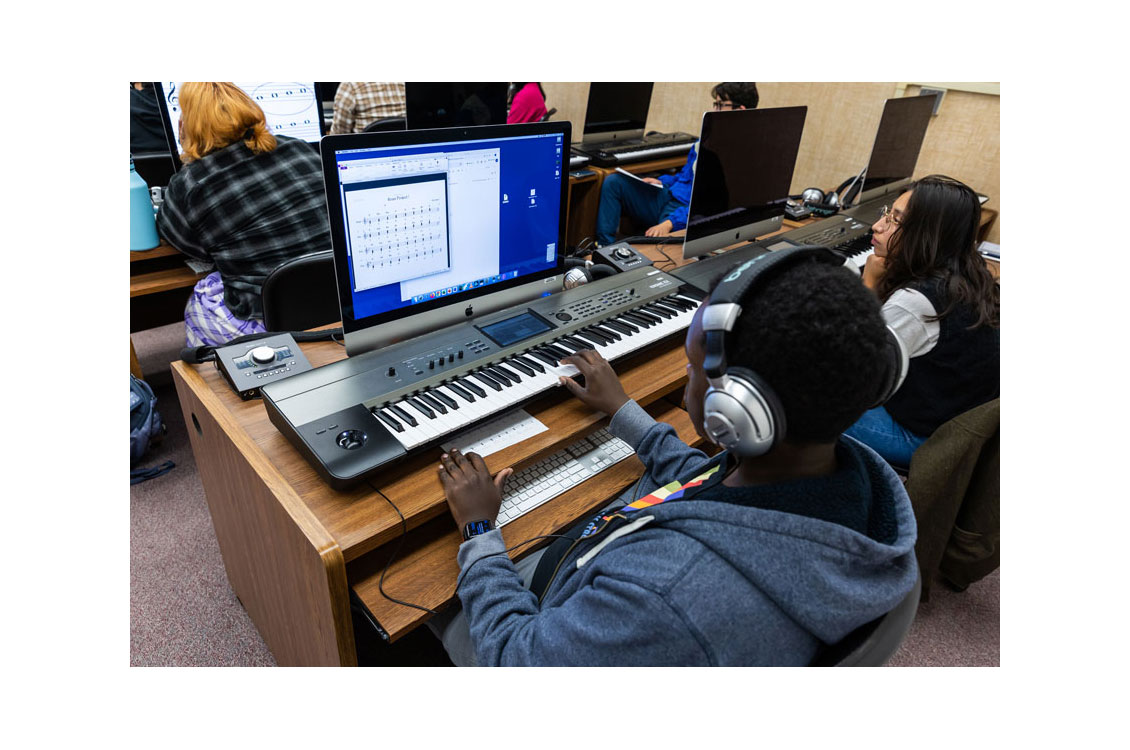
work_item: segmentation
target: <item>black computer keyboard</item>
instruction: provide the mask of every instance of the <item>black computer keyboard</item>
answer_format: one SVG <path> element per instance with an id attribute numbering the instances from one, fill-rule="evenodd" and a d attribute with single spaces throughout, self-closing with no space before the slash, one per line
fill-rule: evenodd
<path id="1" fill-rule="evenodd" d="M 619 144 L 602 146 L 600 150 L 605 153 L 622 155 L 664 147 L 687 146 L 687 151 L 696 139 L 692 136 L 680 133 L 646 137 L 642 139 L 629 141 Z"/>

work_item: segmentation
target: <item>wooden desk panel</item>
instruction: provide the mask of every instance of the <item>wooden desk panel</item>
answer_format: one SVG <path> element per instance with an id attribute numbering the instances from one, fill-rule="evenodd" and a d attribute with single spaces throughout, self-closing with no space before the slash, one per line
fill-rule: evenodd
<path id="1" fill-rule="evenodd" d="M 446 512 L 407 537 L 397 557 L 389 567 L 383 585 L 388 596 L 432 609 L 439 609 L 454 599 L 458 574 L 457 553 L 463 538 Z M 643 464 L 634 456 L 607 469 L 596 476 L 506 525 L 502 531 L 507 547 L 566 528 L 632 486 L 643 475 Z M 426 612 L 389 601 L 380 591 L 380 578 L 400 541 L 395 541 L 349 565 L 349 580 L 354 591 L 393 641 L 424 622 L 429 616 Z M 686 412 L 665 402 L 657 402 L 647 410 L 659 420 L 673 425 L 684 442 L 695 446 L 703 440 L 696 433 Z M 511 559 L 519 559 L 553 540 L 539 540 L 511 552 Z M 432 462 L 432 474 L 439 462 Z M 501 469 L 507 462 L 496 462 Z"/>

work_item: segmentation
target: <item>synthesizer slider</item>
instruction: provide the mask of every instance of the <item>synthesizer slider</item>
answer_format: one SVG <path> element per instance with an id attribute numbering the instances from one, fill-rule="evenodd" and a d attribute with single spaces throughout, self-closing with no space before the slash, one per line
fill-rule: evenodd
<path id="1" fill-rule="evenodd" d="M 576 368 L 559 360 L 583 348 L 593 348 L 611 362 L 688 328 L 701 295 L 693 291 L 681 292 L 682 282 L 649 266 L 601 279 L 550 296 L 341 361 L 264 386 L 260 391 L 270 419 L 334 488 L 344 489 L 377 473 L 383 467 L 519 405 L 560 385 L 557 377 L 577 375 Z"/>

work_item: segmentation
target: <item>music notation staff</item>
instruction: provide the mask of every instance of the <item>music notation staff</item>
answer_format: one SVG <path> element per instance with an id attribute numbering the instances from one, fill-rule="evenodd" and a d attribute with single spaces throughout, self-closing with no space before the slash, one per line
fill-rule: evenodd
<path id="1" fill-rule="evenodd" d="M 352 251 L 354 271 L 359 287 L 367 280 L 382 285 L 445 271 L 450 267 L 445 208 L 440 200 L 424 200 L 406 205 L 398 204 L 394 208 L 374 207 L 380 202 L 370 201 L 369 210 L 351 222 Z"/>

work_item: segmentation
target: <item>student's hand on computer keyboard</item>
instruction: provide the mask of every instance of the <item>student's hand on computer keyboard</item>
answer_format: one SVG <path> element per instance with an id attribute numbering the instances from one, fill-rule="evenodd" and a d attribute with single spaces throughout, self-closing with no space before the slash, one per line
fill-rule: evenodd
<path id="1" fill-rule="evenodd" d="M 668 236 L 671 232 L 673 228 L 673 222 L 669 220 L 664 220 L 658 224 L 647 229 L 645 235 L 649 237 Z"/>
<path id="2" fill-rule="evenodd" d="M 453 450 L 448 454 L 443 454 L 438 472 L 449 508 L 461 532 L 467 523 L 486 519 L 493 521 L 497 518 L 501 502 L 501 492 L 504 481 L 513 472 L 513 468 L 502 469 L 492 478 L 483 458 L 478 454 L 473 452 L 463 455 L 459 450 Z"/>
<path id="3" fill-rule="evenodd" d="M 570 378 L 561 377 L 562 384 L 580 400 L 591 408 L 612 415 L 629 400 L 618 377 L 607 360 L 594 350 L 583 350 L 571 356 L 563 358 L 559 361 L 573 365 L 579 370 L 585 381 L 584 387 Z"/>
<path id="4" fill-rule="evenodd" d="M 886 270 L 886 258 L 873 254 L 867 258 L 862 274 L 862 280 L 865 286 L 872 290 L 876 289 Z"/>

